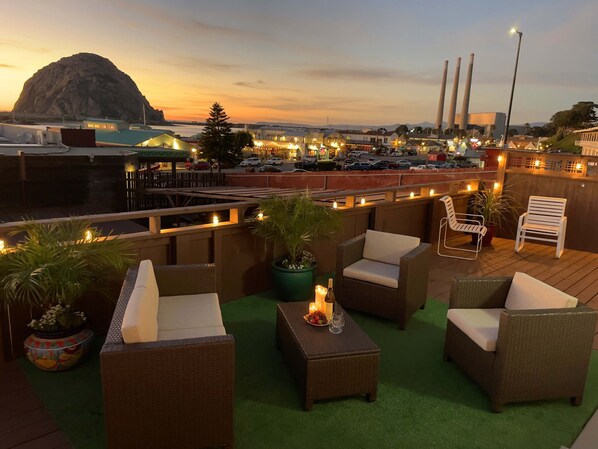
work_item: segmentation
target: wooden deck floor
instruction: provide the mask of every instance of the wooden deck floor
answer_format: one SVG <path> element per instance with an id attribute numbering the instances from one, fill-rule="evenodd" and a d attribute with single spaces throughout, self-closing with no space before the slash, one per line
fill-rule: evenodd
<path id="1" fill-rule="evenodd" d="M 566 249 L 560 260 L 554 257 L 554 246 L 527 243 L 521 253 L 517 254 L 513 251 L 514 241 L 504 239 L 494 239 L 492 247 L 484 248 L 475 262 L 437 256 L 434 246 L 429 280 L 428 295 L 433 298 L 448 302 L 452 277 L 465 276 L 489 276 L 512 275 L 517 271 L 525 272 L 576 297 L 589 306 L 598 309 L 598 254 Z M 0 366 L 0 449 L 72 449 L 72 445 L 50 416 L 27 382 L 19 366 L 15 361 Z M 594 339 L 594 348 L 598 350 L 598 332 Z M 467 239 L 456 242 L 468 246 Z"/>
<path id="2" fill-rule="evenodd" d="M 517 271 L 526 273 L 573 296 L 594 309 L 598 309 L 598 254 L 566 249 L 560 259 L 555 259 L 555 246 L 527 242 L 520 253 L 515 253 L 513 240 L 495 238 L 491 247 L 483 248 L 475 262 L 438 256 L 434 244 L 428 289 L 428 296 L 448 303 L 452 278 L 470 276 L 499 276 L 512 275 Z M 469 248 L 474 248 L 468 242 L 468 238 L 463 238 L 450 243 Z M 594 349 L 598 349 L 598 325 L 594 339 Z"/>
<path id="3" fill-rule="evenodd" d="M 58 427 L 27 381 L 18 363 L 15 361 L 0 365 L 0 449 L 72 449 L 72 446 L 66 436 Z"/>

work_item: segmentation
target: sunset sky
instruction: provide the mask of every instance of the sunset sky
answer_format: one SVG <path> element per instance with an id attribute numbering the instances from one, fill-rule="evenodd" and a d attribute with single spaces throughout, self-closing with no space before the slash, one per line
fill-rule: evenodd
<path id="1" fill-rule="evenodd" d="M 107 58 L 132 78 L 154 108 L 163 109 L 167 119 L 205 120 L 211 103 L 220 101 L 233 122 L 281 121 L 316 125 L 329 124 L 384 125 L 435 121 L 444 59 L 449 61 L 444 120 L 446 121 L 456 57 L 462 58 L 457 114 L 460 110 L 470 52 L 476 54 L 469 112 L 507 112 L 518 40 L 507 32 L 513 25 L 524 31 L 511 124 L 546 121 L 557 111 L 567 109 L 579 101 L 598 101 L 598 59 L 596 55 L 598 4 L 595 0 L 444 1 L 350 0 L 224 0 L 212 1 L 190 0 L 100 0 L 2 1 L 0 36 L 0 111 L 11 111 L 26 80 L 38 70 L 60 58 L 82 52 L 92 52 Z"/>

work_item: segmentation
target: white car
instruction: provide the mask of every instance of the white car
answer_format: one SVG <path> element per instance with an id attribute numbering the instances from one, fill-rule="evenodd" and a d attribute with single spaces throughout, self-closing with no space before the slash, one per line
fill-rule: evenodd
<path id="1" fill-rule="evenodd" d="M 282 165 L 283 163 L 283 162 L 282 158 L 278 157 L 272 157 L 266 161 L 265 164 L 268 165 Z"/>
<path id="2" fill-rule="evenodd" d="M 257 157 L 251 157 L 242 161 L 240 164 L 241 167 L 254 166 L 260 166 L 261 164 L 260 159 Z"/>
<path id="3" fill-rule="evenodd" d="M 433 165 L 429 164 L 427 165 L 423 165 L 413 166 L 409 169 L 412 170 L 437 170 L 437 167 Z"/>

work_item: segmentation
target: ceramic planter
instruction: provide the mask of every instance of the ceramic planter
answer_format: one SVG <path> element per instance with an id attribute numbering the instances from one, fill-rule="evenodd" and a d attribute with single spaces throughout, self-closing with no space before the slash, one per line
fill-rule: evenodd
<path id="1" fill-rule="evenodd" d="M 61 371 L 69 369 L 76 365 L 88 352 L 94 335 L 93 331 L 87 328 L 79 328 L 68 331 L 60 331 L 60 333 L 52 333 L 48 332 L 40 333 L 37 332 L 28 336 L 24 343 L 27 358 L 37 367 L 46 371 Z"/>
<path id="2" fill-rule="evenodd" d="M 306 301 L 314 292 L 317 265 L 307 268 L 299 270 L 293 270 L 284 268 L 279 265 L 280 260 L 274 260 L 272 264 L 273 282 L 279 299 L 286 301 Z"/>

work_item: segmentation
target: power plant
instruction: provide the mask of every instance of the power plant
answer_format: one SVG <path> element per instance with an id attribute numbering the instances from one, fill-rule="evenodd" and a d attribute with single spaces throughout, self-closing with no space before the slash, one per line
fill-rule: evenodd
<path id="1" fill-rule="evenodd" d="M 456 114 L 456 109 L 459 85 L 461 57 L 457 57 L 453 82 L 451 99 L 448 114 L 447 125 L 446 130 L 455 129 L 455 122 L 457 121 L 459 129 L 466 131 L 470 124 L 485 127 L 484 135 L 492 135 L 496 138 L 500 138 L 504 131 L 505 114 L 500 112 L 486 113 L 469 113 L 469 107 L 473 73 L 474 57 L 474 53 L 470 53 L 470 57 L 462 103 L 461 114 Z M 448 67 L 449 60 L 444 60 L 441 85 L 435 125 L 435 129 L 442 130 L 445 99 Z"/>

